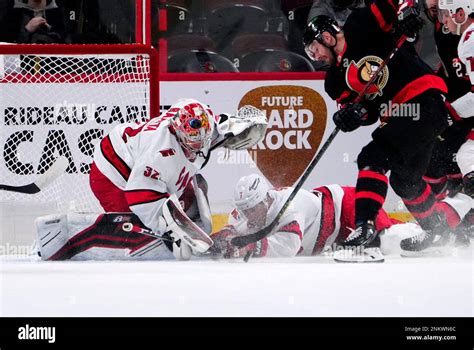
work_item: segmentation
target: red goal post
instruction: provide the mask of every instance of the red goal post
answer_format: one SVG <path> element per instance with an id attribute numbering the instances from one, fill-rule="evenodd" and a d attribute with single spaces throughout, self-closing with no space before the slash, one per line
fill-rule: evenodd
<path id="1" fill-rule="evenodd" d="M 54 202 L 61 211 L 73 211 L 94 212 L 100 209 L 88 186 L 88 173 L 95 144 L 115 125 L 122 122 L 143 121 L 159 114 L 159 92 L 157 52 L 152 47 L 139 44 L 109 45 L 13 45 L 7 44 L 0 47 L 0 183 L 15 186 L 31 183 L 48 169 L 59 156 L 65 156 L 69 162 L 66 173 L 44 191 L 31 195 L 0 191 L 0 202 L 34 203 Z"/>

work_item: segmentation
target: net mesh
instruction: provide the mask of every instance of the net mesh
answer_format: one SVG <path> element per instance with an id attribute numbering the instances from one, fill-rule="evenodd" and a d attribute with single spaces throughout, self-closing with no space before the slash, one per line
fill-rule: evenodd
<path id="1" fill-rule="evenodd" d="M 100 206 L 90 190 L 88 182 L 88 175 L 95 145 L 115 124 L 123 122 L 139 122 L 149 119 L 150 109 L 150 56 L 146 54 L 132 54 L 128 53 L 109 55 L 105 54 L 43 55 L 8 54 L 2 55 L 0 45 L 0 120 L 2 124 L 0 134 L 1 155 L 0 159 L 0 184 L 19 186 L 33 182 L 50 167 L 59 156 L 65 156 L 69 163 L 65 173 L 38 194 L 31 195 L 0 191 L 0 202 L 55 203 L 60 211 L 91 212 L 101 211 Z"/>

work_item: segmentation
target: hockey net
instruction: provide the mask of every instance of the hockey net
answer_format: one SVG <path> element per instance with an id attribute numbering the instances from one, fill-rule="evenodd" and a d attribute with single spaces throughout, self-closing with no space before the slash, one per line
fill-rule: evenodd
<path id="1" fill-rule="evenodd" d="M 95 145 L 116 123 L 145 121 L 157 112 L 154 102 L 158 100 L 155 60 L 154 50 L 143 45 L 0 45 L 0 119 L 1 123 L 0 140 L 1 149 L 0 172 L 0 183 L 15 186 L 31 183 L 48 169 L 59 156 L 65 156 L 69 162 L 66 172 L 45 189 L 34 195 L 0 191 L 0 202 L 27 204 L 38 203 L 54 203 L 58 211 L 95 212 L 102 210 L 89 188 L 88 175 Z"/>

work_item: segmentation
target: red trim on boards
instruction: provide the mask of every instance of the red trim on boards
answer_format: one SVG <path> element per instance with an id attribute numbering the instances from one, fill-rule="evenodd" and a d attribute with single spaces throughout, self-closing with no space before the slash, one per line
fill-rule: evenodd
<path id="1" fill-rule="evenodd" d="M 273 81 L 278 80 L 325 80 L 325 72 L 291 72 L 286 73 L 280 72 L 241 72 L 239 73 L 160 73 L 159 76 L 160 81 L 262 81 L 269 80 Z"/>

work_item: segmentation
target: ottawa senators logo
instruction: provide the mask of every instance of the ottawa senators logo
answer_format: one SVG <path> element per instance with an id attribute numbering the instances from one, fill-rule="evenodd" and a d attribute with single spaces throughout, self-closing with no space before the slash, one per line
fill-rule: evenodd
<path id="1" fill-rule="evenodd" d="M 377 71 L 383 60 L 376 56 L 366 56 L 355 63 L 353 60 L 348 67 L 346 73 L 346 82 L 350 89 L 351 89 L 358 93 L 363 91 L 367 83 Z M 386 86 L 389 76 L 389 69 L 385 66 L 379 74 L 379 76 L 367 91 L 366 96 L 367 99 L 372 99 L 383 94 L 382 90 Z"/>
<path id="2" fill-rule="evenodd" d="M 288 72 L 290 71 L 292 67 L 291 63 L 287 60 L 285 59 L 281 59 L 279 63 L 279 67 L 280 71 L 284 72 Z"/>

